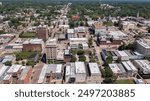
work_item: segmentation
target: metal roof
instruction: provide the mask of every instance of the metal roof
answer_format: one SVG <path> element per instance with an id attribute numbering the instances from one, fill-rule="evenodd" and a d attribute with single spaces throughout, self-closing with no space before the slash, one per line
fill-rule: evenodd
<path id="1" fill-rule="evenodd" d="M 17 73 L 20 69 L 22 66 L 23 65 L 19 65 L 15 64 L 14 65 L 13 64 L 7 72 L 7 73 L 11 73 L 9 74 L 13 73 Z"/>
<path id="2" fill-rule="evenodd" d="M 44 82 L 45 74 L 46 76 L 47 66 L 48 68 L 47 64 L 44 64 L 44 65 L 41 71 L 39 78 L 38 83 L 43 83 Z"/>

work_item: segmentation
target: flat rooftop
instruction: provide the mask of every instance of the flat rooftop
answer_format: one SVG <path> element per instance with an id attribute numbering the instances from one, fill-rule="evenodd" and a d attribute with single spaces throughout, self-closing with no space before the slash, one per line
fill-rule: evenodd
<path id="1" fill-rule="evenodd" d="M 89 63 L 89 67 L 91 74 L 101 74 L 101 72 L 100 71 L 97 63 Z"/>
<path id="2" fill-rule="evenodd" d="M 57 39 L 55 38 L 51 39 L 50 37 L 46 42 L 46 45 L 57 45 Z"/>
<path id="3" fill-rule="evenodd" d="M 118 52 L 120 56 L 128 56 L 125 51 L 118 51 L 117 49 L 117 53 Z"/>
<path id="4" fill-rule="evenodd" d="M 70 33 L 68 34 L 73 33 L 74 33 L 74 29 L 67 29 L 67 33 Z"/>
<path id="5" fill-rule="evenodd" d="M 146 48 L 150 49 L 150 44 L 145 41 L 141 39 L 142 40 L 137 40 L 137 43 Z"/>
<path id="6" fill-rule="evenodd" d="M 76 72 L 76 74 L 86 74 L 85 63 L 83 62 L 75 62 Z"/>
<path id="7" fill-rule="evenodd" d="M 111 69 L 115 74 L 122 73 L 122 72 L 116 63 L 112 63 L 114 64 L 109 64 L 109 66 Z"/>
<path id="8" fill-rule="evenodd" d="M 129 61 L 126 61 L 122 62 L 123 66 L 128 70 L 126 71 L 133 71 L 137 72 L 138 71 L 136 67 Z"/>
<path id="9" fill-rule="evenodd" d="M 43 40 L 41 39 L 27 39 L 27 40 L 22 43 L 25 44 L 42 44 L 43 42 Z"/>
<path id="10" fill-rule="evenodd" d="M 11 66 L 10 68 L 7 72 L 8 74 L 11 73 L 9 74 L 13 73 L 17 73 L 20 69 L 22 66 L 23 65 L 19 65 L 15 64 Z"/>
<path id="11" fill-rule="evenodd" d="M 66 65 L 66 74 L 64 75 L 69 76 L 75 76 L 75 63 L 70 63 Z"/>

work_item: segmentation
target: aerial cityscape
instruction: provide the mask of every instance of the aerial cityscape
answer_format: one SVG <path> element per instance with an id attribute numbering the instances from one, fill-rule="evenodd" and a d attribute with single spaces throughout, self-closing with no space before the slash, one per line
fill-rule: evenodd
<path id="1" fill-rule="evenodd" d="M 0 84 L 150 84 L 150 4 L 149 0 L 145 0 L 145 2 L 128 2 L 129 0 L 123 0 L 118 2 L 114 0 L 109 0 L 105 1 L 101 0 L 45 0 L 0 0 Z"/>

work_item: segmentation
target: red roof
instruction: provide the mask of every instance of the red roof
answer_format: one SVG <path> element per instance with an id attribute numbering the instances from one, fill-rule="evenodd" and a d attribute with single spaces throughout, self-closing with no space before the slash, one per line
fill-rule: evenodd
<path id="1" fill-rule="evenodd" d="M 80 18 L 80 16 L 72 16 L 72 20 L 79 20 Z"/>

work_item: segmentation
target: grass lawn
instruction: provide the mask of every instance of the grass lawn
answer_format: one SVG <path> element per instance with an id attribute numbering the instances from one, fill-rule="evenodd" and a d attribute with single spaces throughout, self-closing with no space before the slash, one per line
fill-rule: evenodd
<path id="1" fill-rule="evenodd" d="M 36 36 L 36 33 L 34 32 L 25 32 L 19 36 L 22 38 L 32 38 Z"/>
<path id="2" fill-rule="evenodd" d="M 17 52 L 15 54 L 16 56 L 16 60 L 19 61 L 20 60 L 33 58 L 34 55 L 35 57 L 36 52 Z"/>
<path id="3" fill-rule="evenodd" d="M 133 80 L 127 79 L 129 80 L 115 80 L 117 81 L 113 84 L 135 84 Z"/>

